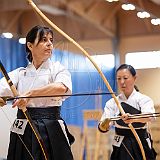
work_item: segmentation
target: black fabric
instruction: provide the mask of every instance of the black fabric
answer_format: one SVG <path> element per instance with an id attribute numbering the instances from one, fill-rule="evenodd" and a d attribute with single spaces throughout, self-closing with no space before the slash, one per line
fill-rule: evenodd
<path id="1" fill-rule="evenodd" d="M 122 129 L 115 127 L 115 131 L 117 135 L 120 135 L 128 137 L 134 137 L 134 136 L 131 130 L 129 129 Z M 146 129 L 136 129 L 137 134 L 141 137 L 148 137 L 148 134 Z"/>
<path id="2" fill-rule="evenodd" d="M 125 112 L 126 113 L 135 114 L 139 114 L 142 112 L 132 106 L 124 102 L 121 102 L 121 105 L 123 109 Z M 145 123 L 135 122 L 131 124 L 134 126 L 132 127 L 137 128 L 144 127 L 145 125 Z M 127 125 L 122 119 L 118 120 L 115 122 L 121 126 L 128 127 L 128 123 Z M 121 114 L 122 113 L 118 114 L 121 115 Z"/>
<path id="3" fill-rule="evenodd" d="M 125 136 L 122 142 L 120 147 L 113 146 L 113 152 L 112 152 L 110 160 L 143 160 L 141 151 L 137 142 L 134 136 L 133 137 L 133 132 L 132 135 L 130 130 L 122 129 L 116 129 L 116 133 L 119 135 Z M 138 130 L 136 130 L 139 136 L 141 141 L 144 148 L 145 153 L 146 157 L 147 160 L 156 160 L 156 153 L 153 147 L 150 148 L 146 139 L 149 138 L 151 142 L 151 147 L 152 145 L 152 141 L 150 136 L 145 129 Z M 128 150 L 128 152 L 126 151 Z M 126 149 L 127 147 L 127 150 Z"/>
<path id="4" fill-rule="evenodd" d="M 29 108 L 28 110 L 34 123 L 36 126 L 42 138 L 46 148 L 49 156 L 49 160 L 73 160 L 73 156 L 71 152 L 71 149 L 59 123 L 58 120 L 62 120 L 60 116 L 60 111 L 59 107 L 52 107 L 50 108 L 43 108 L 37 109 Z M 30 155 L 25 148 L 23 144 L 18 137 L 19 136 L 15 133 L 11 132 L 10 137 L 10 142 L 8 152 L 7 160 L 30 160 L 32 159 Z M 20 136 L 34 158 L 34 160 L 44 160 L 44 157 L 39 144 L 29 124 L 27 124 L 24 135 L 20 135 Z M 74 140 L 74 137 L 70 134 L 64 121 L 63 121 L 65 126 L 67 135 L 69 139 L 70 144 L 72 144 Z M 24 118 L 24 117 L 23 113 L 19 110 L 17 116 L 17 118 Z"/>
<path id="5" fill-rule="evenodd" d="M 53 106 L 55 107 L 40 108 L 27 108 L 28 111 L 30 115 L 33 120 L 42 119 L 49 119 L 56 120 L 60 119 L 60 113 L 61 107 L 59 106 Z M 17 118 L 25 119 L 25 116 L 21 110 L 18 110 L 17 114 Z"/>

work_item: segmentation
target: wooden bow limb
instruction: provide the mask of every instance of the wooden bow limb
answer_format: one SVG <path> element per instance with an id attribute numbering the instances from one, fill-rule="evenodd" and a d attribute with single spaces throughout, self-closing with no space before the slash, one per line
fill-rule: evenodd
<path id="1" fill-rule="evenodd" d="M 109 92 L 113 93 L 113 91 L 109 83 L 104 75 L 98 66 L 91 57 L 85 49 L 81 47 L 78 43 L 69 36 L 59 28 L 44 15 L 40 10 L 33 2 L 32 0 L 27 0 L 29 4 L 33 9 L 37 13 L 53 28 L 67 39 L 72 43 L 78 48 L 82 51 L 83 54 L 87 57 L 97 70 L 104 82 L 109 91 Z M 144 151 L 143 146 L 137 133 L 131 123 L 127 125 L 129 126 L 129 127 L 133 133 L 137 141 L 140 148 L 142 154 L 143 160 L 146 160 L 145 152 Z M 113 99 L 114 97 L 115 102 L 117 105 L 122 115 L 125 114 L 125 113 L 117 98 L 115 94 L 112 94 Z"/>
<path id="2" fill-rule="evenodd" d="M 22 110 L 31 128 L 37 139 L 43 153 L 45 160 L 48 160 L 48 156 L 47 151 L 44 144 L 42 139 L 38 131 L 31 118 L 29 114 L 27 109 L 25 108 L 22 109 Z M 1 61 L 0 62 L 0 69 L 8 84 L 14 96 L 17 97 L 18 95 L 18 90 L 17 92 L 16 88 L 10 78 L 3 65 Z"/>

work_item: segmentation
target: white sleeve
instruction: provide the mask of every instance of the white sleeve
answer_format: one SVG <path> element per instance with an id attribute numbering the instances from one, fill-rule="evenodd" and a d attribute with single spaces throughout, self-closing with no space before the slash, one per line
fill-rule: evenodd
<path id="1" fill-rule="evenodd" d="M 110 100 L 106 102 L 104 109 L 104 112 L 103 113 L 100 121 L 102 121 L 107 118 L 114 117 L 115 115 L 115 103 L 113 98 L 111 99 Z"/>
<path id="2" fill-rule="evenodd" d="M 146 96 L 144 96 L 139 102 L 139 104 L 141 108 L 141 112 L 144 113 L 155 113 L 155 110 L 153 101 L 150 97 Z"/>
<path id="3" fill-rule="evenodd" d="M 4 78 L 0 79 L 0 96 L 13 96 L 12 91 L 11 91 L 9 86 L 5 78 L 3 77 Z M 16 87 L 18 83 L 19 71 L 21 68 L 19 68 L 17 69 L 12 71 L 8 73 L 9 76 L 15 87 Z"/>
<path id="4" fill-rule="evenodd" d="M 56 75 L 53 75 L 54 77 L 53 76 L 54 82 L 60 82 L 64 84 L 68 89 L 67 93 L 65 94 L 71 94 L 72 92 L 72 85 L 71 76 L 70 72 L 66 69 L 64 68 L 66 67 L 62 66 L 59 62 L 56 64 L 55 71 L 56 71 Z"/>

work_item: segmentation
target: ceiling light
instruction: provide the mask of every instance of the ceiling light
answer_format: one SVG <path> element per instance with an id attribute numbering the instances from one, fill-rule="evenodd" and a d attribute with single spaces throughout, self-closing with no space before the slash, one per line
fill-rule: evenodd
<path id="1" fill-rule="evenodd" d="M 13 34 L 8 32 L 4 33 L 2 33 L 2 37 L 6 38 L 10 38 L 9 39 L 13 37 Z"/>
<path id="2" fill-rule="evenodd" d="M 26 42 L 26 38 L 19 38 L 19 43 L 21 44 L 25 44 Z"/>
<path id="3" fill-rule="evenodd" d="M 155 19 L 151 19 L 151 23 L 154 25 L 160 25 L 160 18 L 153 18 Z"/>
<path id="4" fill-rule="evenodd" d="M 121 6 L 123 10 L 135 10 L 135 6 L 132 4 L 128 4 L 130 3 L 126 4 L 122 4 L 122 6 Z"/>
<path id="5" fill-rule="evenodd" d="M 141 11 L 137 12 L 137 16 L 140 18 L 149 18 L 150 16 L 151 15 L 147 12 L 145 11 L 139 12 Z"/>
<path id="6" fill-rule="evenodd" d="M 118 0 L 105 0 L 108 2 L 116 2 L 120 0 Z"/>

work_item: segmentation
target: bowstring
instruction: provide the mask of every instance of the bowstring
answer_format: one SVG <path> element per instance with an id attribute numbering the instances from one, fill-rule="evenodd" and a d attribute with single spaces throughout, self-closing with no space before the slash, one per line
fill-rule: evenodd
<path id="1" fill-rule="evenodd" d="M 133 156 L 132 155 L 124 143 L 122 141 L 122 144 L 131 158 L 133 160 L 134 160 Z"/>

